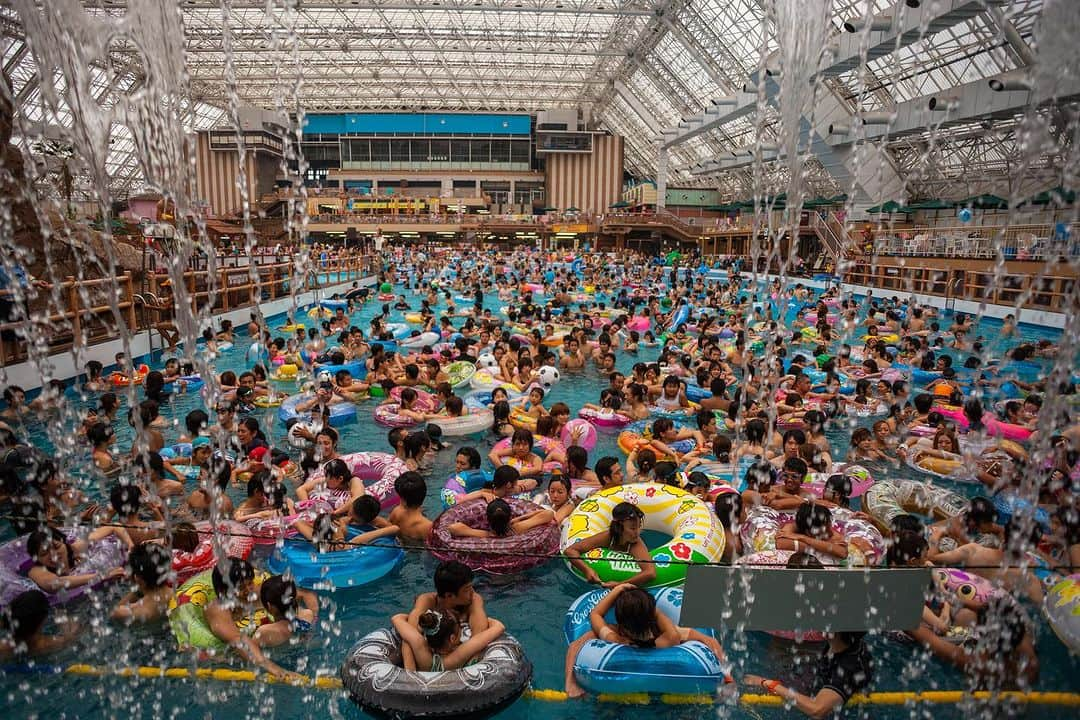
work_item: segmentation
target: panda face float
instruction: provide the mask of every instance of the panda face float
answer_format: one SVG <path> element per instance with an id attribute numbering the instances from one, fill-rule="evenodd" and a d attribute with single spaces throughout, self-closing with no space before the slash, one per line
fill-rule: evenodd
<path id="1" fill-rule="evenodd" d="M 494 355 L 490 353 L 482 353 L 477 359 L 477 364 L 480 369 L 485 369 L 489 370 L 498 368 L 498 362 Z"/>
<path id="2" fill-rule="evenodd" d="M 330 372 L 326 371 L 323 371 L 318 374 L 317 379 L 318 382 L 332 382 L 333 379 Z"/>
<path id="3" fill-rule="evenodd" d="M 561 376 L 557 368 L 550 366 L 542 366 L 537 373 L 537 379 L 543 388 L 548 389 L 560 382 Z"/>

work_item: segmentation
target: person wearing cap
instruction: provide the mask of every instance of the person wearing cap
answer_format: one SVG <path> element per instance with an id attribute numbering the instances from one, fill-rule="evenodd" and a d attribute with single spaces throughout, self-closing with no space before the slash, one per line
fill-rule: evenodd
<path id="1" fill-rule="evenodd" d="M 237 388 L 235 396 L 236 411 L 241 414 L 253 413 L 255 409 L 254 403 L 255 397 L 255 391 L 251 388 L 242 386 Z"/>
<path id="2" fill-rule="evenodd" d="M 191 455 L 186 457 L 175 457 L 170 459 L 168 465 L 170 470 L 176 474 L 177 479 L 183 482 L 186 476 L 185 474 L 175 470 L 175 466 L 202 466 L 210 460 L 213 450 L 209 438 L 205 437 L 197 437 L 191 441 Z"/>

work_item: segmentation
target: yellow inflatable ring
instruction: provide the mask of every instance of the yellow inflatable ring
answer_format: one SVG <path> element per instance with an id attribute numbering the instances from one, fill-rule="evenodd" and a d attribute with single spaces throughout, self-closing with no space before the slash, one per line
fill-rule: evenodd
<path id="1" fill-rule="evenodd" d="M 256 407 L 265 408 L 276 407 L 280 406 L 287 397 L 287 395 L 281 394 L 270 396 L 260 396 L 255 399 L 253 403 Z"/>
<path id="2" fill-rule="evenodd" d="M 404 319 L 407 323 L 420 324 L 423 322 L 423 316 L 419 313 L 408 313 L 404 315 Z"/>
<path id="3" fill-rule="evenodd" d="M 863 341 L 867 341 L 871 339 L 876 339 L 886 343 L 887 344 L 894 344 L 899 342 L 900 338 L 898 334 L 894 333 L 884 333 L 886 334 L 870 335 L 865 335 L 862 337 Z"/>
<path id="4" fill-rule="evenodd" d="M 279 326 L 276 329 L 280 332 L 294 332 L 298 330 L 302 330 L 307 328 L 303 324 L 297 323 L 292 324 L 288 324 Z"/>
<path id="5" fill-rule="evenodd" d="M 537 419 L 526 412 L 519 406 L 512 409 L 509 418 L 511 425 L 519 429 L 525 429 L 535 433 L 537 424 Z"/>
<path id="6" fill-rule="evenodd" d="M 685 582 L 688 563 L 701 562 L 718 562 L 722 559 L 725 541 L 723 528 L 706 503 L 680 488 L 654 483 L 638 483 L 607 488 L 591 495 L 581 502 L 562 527 L 560 546 L 562 552 L 575 543 L 610 529 L 612 511 L 618 503 L 627 502 L 638 507 L 644 515 L 643 528 L 663 532 L 671 536 L 671 541 L 649 551 L 656 564 L 656 576 L 649 587 L 680 586 Z M 639 572 L 640 568 L 630 555 L 606 548 L 599 548 L 582 555 L 582 561 L 596 572 L 601 581 L 623 582 Z M 573 573 L 581 576 L 580 571 L 570 565 Z"/>
<path id="7" fill-rule="evenodd" d="M 307 314 L 309 318 L 316 319 L 322 318 L 323 319 L 328 319 L 333 317 L 333 312 L 325 308 L 319 307 L 310 309 Z"/>
<path id="8" fill-rule="evenodd" d="M 542 340 L 542 345 L 546 347 L 553 348 L 561 347 L 564 342 L 565 333 L 563 334 L 557 334 Z"/>

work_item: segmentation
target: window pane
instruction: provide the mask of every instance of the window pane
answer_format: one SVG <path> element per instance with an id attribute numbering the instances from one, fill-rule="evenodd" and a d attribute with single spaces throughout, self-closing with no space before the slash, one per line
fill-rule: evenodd
<path id="1" fill-rule="evenodd" d="M 409 140 L 402 140 L 394 139 L 390 141 L 390 156 L 391 161 L 396 163 L 405 162 L 409 162 L 410 158 L 409 151 Z"/>
<path id="2" fill-rule="evenodd" d="M 411 157 L 414 162 L 423 162 L 429 160 L 429 141 L 425 139 L 415 139 L 410 141 L 410 149 Z"/>
<path id="3" fill-rule="evenodd" d="M 448 162 L 450 158 L 450 141 L 434 139 L 429 142 L 431 147 L 429 160 L 433 162 Z"/>
<path id="4" fill-rule="evenodd" d="M 490 162 L 491 142 L 487 140 L 476 140 L 471 142 L 471 162 Z"/>
<path id="5" fill-rule="evenodd" d="M 450 160 L 455 164 L 462 164 L 470 162 L 470 142 L 466 140 L 453 140 L 449 142 L 450 156 Z"/>
<path id="6" fill-rule="evenodd" d="M 510 158 L 510 141 L 506 140 L 495 140 L 491 142 L 492 162 L 509 162 Z"/>
<path id="7" fill-rule="evenodd" d="M 389 140 L 370 140 L 370 160 L 378 162 L 387 162 L 390 158 Z"/>
<path id="8" fill-rule="evenodd" d="M 355 162 L 368 162 L 371 158 L 371 150 L 368 139 L 362 140 L 353 140 L 348 143 L 351 145 L 352 159 Z"/>
<path id="9" fill-rule="evenodd" d="M 526 140 L 515 140 L 511 142 L 511 161 L 517 163 L 528 163 L 530 155 L 530 141 Z"/>

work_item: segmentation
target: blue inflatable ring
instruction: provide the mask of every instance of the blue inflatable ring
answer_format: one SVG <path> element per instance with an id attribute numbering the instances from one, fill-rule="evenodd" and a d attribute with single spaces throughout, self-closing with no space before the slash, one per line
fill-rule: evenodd
<path id="1" fill-rule="evenodd" d="M 320 372 L 329 372 L 333 378 L 341 370 L 347 370 L 353 379 L 362 380 L 366 378 L 367 374 L 367 365 L 361 360 L 356 360 L 340 365 L 317 365 L 314 370 L 313 374 L 317 377 Z"/>
<path id="2" fill-rule="evenodd" d="M 290 540 L 274 552 L 268 563 L 269 570 L 277 575 L 288 570 L 299 587 L 318 590 L 334 590 L 362 586 L 379 580 L 391 572 L 403 561 L 404 551 L 394 538 L 381 538 L 371 545 L 361 546 L 320 554 L 308 541 Z M 358 529 L 350 527 L 346 535 L 351 538 L 371 528 Z"/>
<path id="3" fill-rule="evenodd" d="M 332 427 L 337 427 L 357 421 L 357 407 L 351 403 L 337 403 L 329 406 L 330 412 L 329 422 Z M 285 423 L 294 418 L 299 419 L 300 415 L 295 408 L 298 403 L 311 397 L 308 393 L 291 396 L 285 400 L 279 408 L 278 417 L 281 422 Z"/>
<path id="4" fill-rule="evenodd" d="M 717 657 L 703 643 L 692 641 L 670 648 L 646 649 L 592 639 L 583 646 L 574 663 L 574 675 L 579 684 L 590 693 L 664 693 L 693 695 L 700 694 L 713 695 L 724 674 Z M 564 636 L 568 644 L 590 631 L 589 613 L 607 593 L 607 589 L 598 589 L 582 595 L 569 607 L 564 624 Z M 678 624 L 684 594 L 681 588 L 654 588 L 647 591 L 656 598 L 657 609 Z M 610 610 L 604 619 L 614 624 L 614 612 Z M 712 629 L 699 629 L 704 635 L 715 636 Z"/>
<path id="5" fill-rule="evenodd" d="M 348 301 L 343 299 L 328 299 L 320 301 L 320 306 L 326 309 L 333 311 L 340 309 L 346 311 L 348 310 Z"/>

